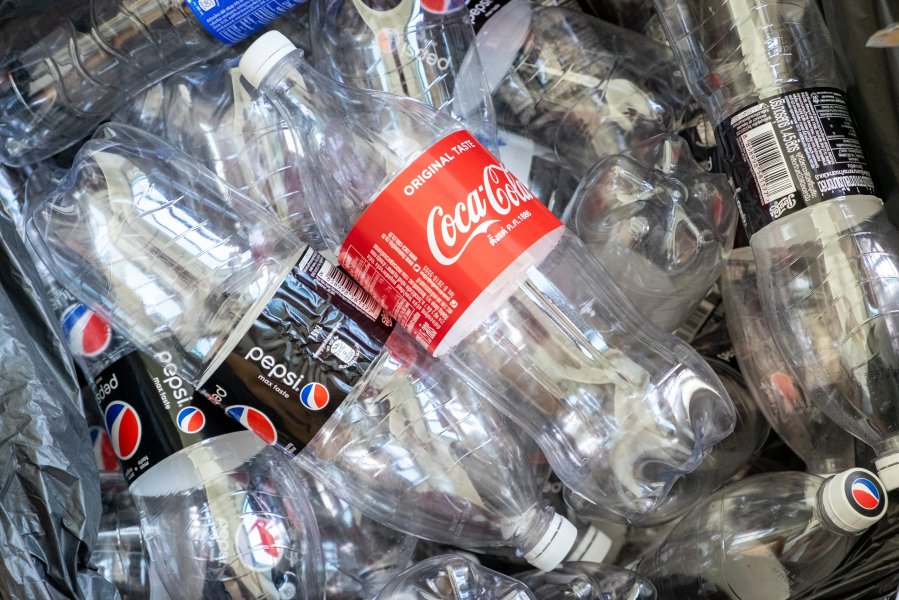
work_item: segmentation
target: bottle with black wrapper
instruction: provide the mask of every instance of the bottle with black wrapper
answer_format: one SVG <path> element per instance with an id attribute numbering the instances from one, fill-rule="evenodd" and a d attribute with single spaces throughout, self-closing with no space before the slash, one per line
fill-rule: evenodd
<path id="1" fill-rule="evenodd" d="M 826 28 L 816 2 L 809 0 L 654 0 L 669 38 L 694 94 L 717 123 L 716 135 L 734 183 L 740 190 L 739 208 L 757 264 L 760 298 L 773 338 L 805 393 L 835 422 L 875 449 L 877 470 L 887 489 L 899 488 L 899 350 L 894 339 L 899 324 L 899 234 L 887 219 L 869 173 L 844 92 L 835 71 L 835 62 Z"/>
<path id="2" fill-rule="evenodd" d="M 311 600 L 322 596 L 324 565 L 318 531 L 303 481 L 282 454 L 211 404 L 177 373 L 171 354 L 160 352 L 152 356 L 138 351 L 97 314 L 87 308 L 56 282 L 43 261 L 35 259 L 52 307 L 59 316 L 64 339 L 90 381 L 93 398 L 100 411 L 102 426 L 90 428 L 104 493 L 104 515 L 93 559 L 103 573 L 120 585 L 142 587 L 148 598 L 216 599 L 253 598 Z M 58 174 L 39 171 L 29 181 L 29 189 L 45 189 Z M 147 572 L 144 551 L 150 560 L 152 573 Z"/>

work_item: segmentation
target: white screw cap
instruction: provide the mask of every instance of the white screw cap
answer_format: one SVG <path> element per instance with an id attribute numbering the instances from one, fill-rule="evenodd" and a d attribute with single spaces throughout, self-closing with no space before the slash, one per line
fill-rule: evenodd
<path id="1" fill-rule="evenodd" d="M 239 68 L 242 75 L 254 88 L 258 88 L 264 78 L 277 64 L 283 57 L 297 48 L 288 38 L 278 31 L 272 30 L 259 37 L 244 53 L 239 62 Z"/>
<path id="2" fill-rule="evenodd" d="M 887 491 L 892 491 L 899 488 L 899 453 L 884 456 L 876 459 L 874 463 L 879 477 Z"/>
<path id="3" fill-rule="evenodd" d="M 832 524 L 848 533 L 857 533 L 863 531 L 876 523 L 885 514 L 888 503 L 886 492 L 882 483 L 877 476 L 868 470 L 856 468 L 845 471 L 826 480 L 819 493 L 819 506 Z"/>
<path id="4" fill-rule="evenodd" d="M 612 540 L 603 532 L 591 524 L 584 531 L 580 541 L 566 558 L 565 560 L 569 562 L 582 562 L 601 563 L 608 554 L 612 544 Z"/>
<path id="5" fill-rule="evenodd" d="M 530 564 L 542 571 L 550 571 L 557 567 L 566 557 L 577 539 L 577 529 L 570 521 L 556 513 L 543 536 L 531 550 L 523 556 Z"/>

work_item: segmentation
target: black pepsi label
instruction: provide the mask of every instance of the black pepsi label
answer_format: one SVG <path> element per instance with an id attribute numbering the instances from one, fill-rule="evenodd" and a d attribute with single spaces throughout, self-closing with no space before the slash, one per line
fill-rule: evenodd
<path id="1" fill-rule="evenodd" d="M 242 430 L 239 425 L 224 415 L 178 375 L 170 357 L 162 353 L 153 358 L 133 350 L 112 363 L 94 378 L 94 395 L 100 406 L 108 442 L 121 464 L 126 479 L 130 483 L 166 458 L 192 445 L 217 436 Z"/>
<path id="2" fill-rule="evenodd" d="M 505 6 L 514 0 L 466 0 L 466 4 L 474 30 L 476 34 L 480 31 L 490 18 L 500 11 Z M 489 60 L 489 57 L 485 57 L 481 60 Z"/>
<path id="3" fill-rule="evenodd" d="M 877 195 L 843 91 L 831 88 L 813 88 L 784 94 L 760 102 L 742 110 L 721 122 L 716 129 L 719 151 L 723 157 L 726 169 L 738 191 L 738 204 L 744 227 L 750 236 L 772 222 L 823 201 L 850 195 Z"/>
<path id="4" fill-rule="evenodd" d="M 273 297 L 223 363 L 201 387 L 209 399 L 223 407 L 228 415 L 255 432 L 270 444 L 279 446 L 294 455 L 302 450 L 335 412 L 378 357 L 395 323 L 372 298 L 341 269 L 333 265 L 312 249 L 307 249 Z"/>

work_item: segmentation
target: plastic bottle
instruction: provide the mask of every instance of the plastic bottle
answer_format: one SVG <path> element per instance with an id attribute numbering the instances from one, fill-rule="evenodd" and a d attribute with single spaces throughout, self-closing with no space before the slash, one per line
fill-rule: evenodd
<path id="1" fill-rule="evenodd" d="M 470 3 L 470 11 L 477 34 L 477 42 L 495 107 L 499 126 L 531 138 L 556 151 L 560 159 L 583 176 L 599 159 L 628 150 L 634 144 L 658 133 L 676 131 L 682 120 L 689 97 L 669 49 L 648 38 L 574 10 L 533 4 L 525 0 L 484 0 Z"/>
<path id="2" fill-rule="evenodd" d="M 657 0 L 655 4 L 693 92 L 717 124 L 716 133 L 732 179 L 743 192 L 739 206 L 757 264 L 761 301 L 772 336 L 807 397 L 839 425 L 875 448 L 877 470 L 888 489 L 899 487 L 899 356 L 891 334 L 899 325 L 899 233 L 888 220 L 877 195 L 836 70 L 828 34 L 817 4 L 811 1 L 719 0 L 698 4 L 676 0 Z"/>
<path id="3" fill-rule="evenodd" d="M 583 245 L 454 120 L 412 100 L 343 87 L 317 73 L 281 34 L 269 31 L 245 51 L 240 68 L 247 80 L 264 91 L 308 144 L 309 173 L 315 173 L 324 194 L 315 195 L 313 213 L 323 237 L 348 272 L 435 355 L 443 356 L 467 377 L 496 390 L 491 399 L 537 441 L 559 478 L 572 489 L 620 514 L 639 515 L 653 511 L 679 475 L 694 469 L 709 448 L 733 429 L 734 409 L 716 376 L 688 346 L 642 319 Z"/>
<path id="4" fill-rule="evenodd" d="M 23 18 L 7 24 L 0 32 L 0 135 L 6 142 L 0 149 L 0 162 L 19 167 L 44 159 L 88 136 L 98 124 L 132 94 L 171 73 L 219 53 L 226 48 L 225 44 L 238 42 L 284 12 L 300 4 L 302 0 L 256 0 L 245 2 L 217 2 L 212 0 L 72 0 L 34 17 Z"/>
<path id="5" fill-rule="evenodd" d="M 769 434 L 768 425 L 752 398 L 741 374 L 719 360 L 707 359 L 724 385 L 737 410 L 737 421 L 733 432 L 726 438 L 714 446 L 696 469 L 678 479 L 670 492 L 655 510 L 641 519 L 626 520 L 566 488 L 564 494 L 566 504 L 573 509 L 577 516 L 600 525 L 604 522 L 625 522 L 634 526 L 652 527 L 681 517 L 736 475 L 763 446 Z"/>
<path id="6" fill-rule="evenodd" d="M 374 600 L 412 600 L 423 598 L 438 600 L 536 600 L 526 585 L 516 580 L 484 567 L 460 555 L 448 554 L 431 558 L 416 564 L 400 574 L 389 583 Z"/>
<path id="7" fill-rule="evenodd" d="M 317 232 L 302 187 L 303 147 L 295 142 L 287 125 L 272 104 L 241 78 L 235 58 L 226 58 L 183 70 L 167 78 L 135 96 L 113 116 L 113 121 L 128 124 L 159 137 L 185 152 L 228 184 L 272 212 L 299 237 L 317 250 L 323 250 L 324 244 Z"/>
<path id="8" fill-rule="evenodd" d="M 631 302 L 646 316 L 663 329 L 674 332 L 686 322 L 720 274 L 732 246 L 737 219 L 732 190 L 725 176 L 706 172 L 693 159 L 685 140 L 674 134 L 661 134 L 641 143 L 629 153 L 610 157 L 599 162 L 582 181 L 570 202 L 563 219 L 597 257 Z"/>
<path id="9" fill-rule="evenodd" d="M 410 340 L 348 276 L 296 239 L 268 212 L 159 139 L 121 125 L 106 125 L 82 148 L 63 184 L 34 213 L 30 238 L 52 258 L 53 273 L 75 293 L 99 307 L 148 354 L 166 356 L 185 381 L 201 385 L 207 397 L 272 444 L 280 446 L 337 495 L 373 519 L 411 534 L 465 546 L 514 546 L 533 566 L 550 569 L 564 559 L 575 538 L 575 528 L 544 501 L 522 449 L 521 433 L 485 399 L 486 393 Z"/>
<path id="10" fill-rule="evenodd" d="M 819 476 L 795 472 L 779 472 L 753 476 L 727 486 L 701 503 L 678 524 L 659 548 L 641 561 L 637 570 L 653 582 L 662 598 L 754 600 L 785 600 L 809 588 L 836 568 L 849 551 L 857 535 L 878 521 L 887 509 L 886 492 L 877 477 L 864 469 L 852 469 L 825 480 Z"/>
<path id="11" fill-rule="evenodd" d="M 807 472 L 823 476 L 833 475 L 856 465 L 854 439 L 822 412 L 814 402 L 810 402 L 805 396 L 773 341 L 761 306 L 756 277 L 756 264 L 750 247 L 733 250 L 722 277 L 722 285 L 727 323 L 736 357 L 755 403 L 784 442 L 807 464 Z"/>
<path id="12" fill-rule="evenodd" d="M 655 588 L 650 581 L 635 572 L 610 565 L 587 562 L 569 562 L 561 565 L 550 573 L 545 573 L 534 571 L 520 574 L 517 578 L 531 588 L 537 600 L 656 600 L 657 596 Z"/>
<path id="13" fill-rule="evenodd" d="M 310 6 L 310 36 L 314 64 L 320 71 L 347 85 L 397 94 L 417 99 L 460 120 L 486 146 L 492 149 L 496 143 L 496 125 L 494 111 L 470 19 L 463 0 L 433 1 L 402 0 L 388 3 L 368 2 L 364 0 L 314 0 Z"/>

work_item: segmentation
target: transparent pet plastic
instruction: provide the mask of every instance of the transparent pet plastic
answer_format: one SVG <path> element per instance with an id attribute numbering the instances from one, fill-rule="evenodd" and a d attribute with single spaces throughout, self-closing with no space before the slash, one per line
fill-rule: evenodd
<path id="1" fill-rule="evenodd" d="M 182 374 L 196 386 L 229 353 L 246 327 L 284 278 L 285 255 L 295 265 L 301 243 L 274 222 L 274 216 L 220 181 L 164 142 L 123 125 L 110 124 L 82 148 L 68 177 L 35 211 L 29 235 L 48 257 L 55 274 L 72 292 L 103 313 L 140 348 L 152 354 L 168 352 L 180 360 Z M 523 434 L 486 399 L 486 388 L 479 388 L 449 365 L 430 356 L 399 329 L 389 339 L 381 356 L 296 460 L 337 494 L 376 521 L 414 535 L 465 546 L 509 545 L 515 547 L 533 564 L 550 568 L 562 560 L 573 542 L 571 525 L 543 500 L 521 442 Z M 197 308 L 220 302 L 223 294 L 232 304 L 212 319 L 197 315 Z"/>
<path id="2" fill-rule="evenodd" d="M 384 1 L 356 0 L 313 0 L 310 5 L 310 39 L 316 68 L 336 80 L 351 86 L 387 92 L 416 99 L 458 119 L 489 148 L 496 148 L 496 124 L 492 101 L 475 41 L 475 34 L 464 2 L 438 4 L 414 0 Z"/>
<path id="3" fill-rule="evenodd" d="M 226 59 L 187 69 L 167 78 L 135 96 L 113 116 L 112 121 L 128 124 L 159 137 L 188 154 L 200 164 L 274 214 L 302 240 L 318 250 L 323 247 L 311 217 L 301 183 L 302 146 L 294 140 L 292 132 L 269 101 L 241 78 L 236 59 Z"/>
<path id="4" fill-rule="evenodd" d="M 555 150 L 561 159 L 583 174 L 602 158 L 628 150 L 633 144 L 662 131 L 674 131 L 679 127 L 689 100 L 689 95 L 669 49 L 653 40 L 574 10 L 532 5 L 525 0 L 515 0 L 489 19 L 477 37 L 500 126 L 530 137 Z"/>
<path id="5" fill-rule="evenodd" d="M 616 155 L 599 162 L 584 178 L 568 206 L 564 220 L 600 261 L 634 306 L 661 328 L 673 331 L 683 325 L 718 278 L 733 244 L 737 214 L 731 186 L 724 175 L 708 173 L 694 161 L 685 140 L 674 134 L 662 134 L 648 140 L 626 155 Z"/>
<path id="6" fill-rule="evenodd" d="M 15 166 L 23 166 L 48 157 L 90 135 L 97 125 L 133 93 L 178 70 L 223 51 L 226 47 L 202 27 L 184 0 L 93 0 L 65 2 L 37 16 L 18 19 L 5 25 L 0 32 L 0 137 L 6 141 L 0 148 L 0 161 Z"/>
<path id="7" fill-rule="evenodd" d="M 733 250 L 722 277 L 722 287 L 728 328 L 736 357 L 755 402 L 773 428 L 789 447 L 806 463 L 808 472 L 824 476 L 835 474 L 855 465 L 854 439 L 821 411 L 817 404 L 808 400 L 773 341 L 763 312 L 759 295 L 755 260 L 750 247 Z"/>
<path id="8" fill-rule="evenodd" d="M 652 513 L 641 519 L 631 519 L 631 524 L 644 527 L 652 527 L 681 517 L 738 473 L 764 444 L 769 432 L 768 424 L 754 402 L 741 375 L 720 361 L 709 359 L 711 364 L 728 392 L 737 412 L 736 426 L 731 434 L 713 447 L 696 469 L 684 475 L 675 483 L 670 492 Z M 626 520 L 566 488 L 564 492 L 566 504 L 581 518 L 599 523 L 608 522 L 626 522 Z"/>
<path id="9" fill-rule="evenodd" d="M 330 492 L 320 483 L 307 476 L 306 486 L 321 536 L 322 550 L 325 563 L 325 596 L 330 600 L 354 600 L 358 598 L 372 598 L 395 576 L 409 566 L 418 539 L 371 520 Z"/>
<path id="10" fill-rule="evenodd" d="M 757 262 L 761 302 L 774 340 L 807 397 L 839 425 L 875 448 L 877 470 L 890 490 L 899 486 L 899 349 L 894 341 L 899 301 L 899 235 L 884 214 L 881 200 L 872 196 L 851 195 L 818 202 L 762 228 L 749 239 Z M 840 86 L 827 30 L 817 4 L 809 0 L 706 0 L 699 2 L 656 0 L 657 9 L 693 92 L 717 122 L 760 99 L 807 88 Z"/>
<path id="11" fill-rule="evenodd" d="M 465 557 L 454 553 L 430 558 L 415 565 L 402 573 L 389 583 L 374 600 L 535 600 L 534 596 L 524 584 L 512 578 L 481 566 Z"/>
<path id="12" fill-rule="evenodd" d="M 518 575 L 517 578 L 531 588 L 537 600 L 657 600 L 657 594 L 655 588 L 650 581 L 635 572 L 610 565 L 587 562 L 573 562 L 564 564 L 548 573 L 533 571 Z"/>
<path id="13" fill-rule="evenodd" d="M 793 472 L 778 472 L 753 476 L 728 486 L 708 498 L 680 521 L 659 548 L 640 562 L 637 571 L 651 580 L 656 587 L 661 598 L 689 598 L 699 600 L 784 600 L 811 587 L 837 567 L 855 542 L 855 536 L 834 527 L 824 514 L 819 493 L 825 480 L 815 475 Z"/>
<path id="14" fill-rule="evenodd" d="M 653 511 L 680 475 L 695 469 L 710 447 L 731 433 L 735 419 L 734 408 L 716 375 L 688 346 L 671 335 L 645 322 L 578 238 L 560 228 L 524 254 L 461 316 L 436 351 L 468 378 L 496 391 L 489 396 L 538 443 L 560 479 L 577 492 L 617 513 L 635 518 Z M 307 143 L 308 173 L 315 173 L 325 194 L 316 195 L 312 212 L 329 247 L 337 252 L 350 229 L 380 190 L 426 148 L 460 128 L 458 122 L 422 104 L 407 99 L 343 87 L 315 72 L 296 50 L 277 61 L 271 59 L 261 87 Z"/>

